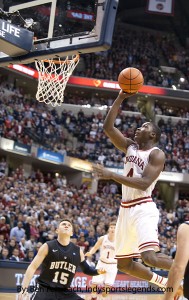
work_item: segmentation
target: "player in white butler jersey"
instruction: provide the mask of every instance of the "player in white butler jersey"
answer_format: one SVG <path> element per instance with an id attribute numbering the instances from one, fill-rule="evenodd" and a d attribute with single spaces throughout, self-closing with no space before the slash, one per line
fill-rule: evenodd
<path id="1" fill-rule="evenodd" d="M 100 165 L 95 165 L 93 169 L 97 176 L 103 179 L 114 180 L 122 185 L 122 200 L 115 233 L 116 256 L 118 263 L 118 270 L 123 272 L 146 280 L 163 287 L 167 284 L 167 279 L 158 275 L 142 264 L 132 259 L 140 256 L 146 265 L 168 270 L 171 268 L 172 261 L 169 257 L 163 254 L 159 253 L 158 228 L 159 213 L 157 208 L 151 197 L 152 191 L 161 172 L 164 168 L 165 160 L 165 154 L 156 146 L 159 141 L 161 133 L 159 127 L 151 122 L 144 123 L 141 127 L 136 129 L 134 140 L 125 137 L 114 125 L 122 101 L 132 95 L 121 91 L 114 102 L 106 117 L 104 124 L 104 129 L 106 134 L 112 142 L 117 148 L 125 153 L 124 175 L 120 175 L 109 171 Z"/>
<path id="2" fill-rule="evenodd" d="M 107 273 L 96 276 L 93 276 L 92 281 L 92 290 L 93 290 L 91 299 L 93 300 L 97 299 L 96 295 L 97 293 L 97 289 L 98 285 L 104 285 L 102 296 L 106 297 L 110 289 L 110 288 L 114 283 L 116 277 L 117 271 L 117 261 L 115 258 L 115 229 L 116 223 L 113 222 L 109 224 L 108 234 L 100 237 L 94 246 L 90 249 L 91 250 L 84 255 L 87 256 L 92 256 L 99 248 L 100 250 L 100 257 L 98 262 L 96 268 L 104 269 Z"/>

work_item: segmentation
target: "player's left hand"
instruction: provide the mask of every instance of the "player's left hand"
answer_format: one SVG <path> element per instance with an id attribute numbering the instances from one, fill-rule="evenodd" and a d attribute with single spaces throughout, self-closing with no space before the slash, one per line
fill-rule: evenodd
<path id="1" fill-rule="evenodd" d="M 89 251 L 84 255 L 87 257 L 92 257 L 92 255 Z"/>
<path id="2" fill-rule="evenodd" d="M 20 300 L 29 300 L 30 298 L 30 296 L 28 292 L 26 291 L 21 291 L 18 295 L 17 299 Z"/>
<path id="3" fill-rule="evenodd" d="M 179 298 L 183 296 L 183 287 L 181 284 L 178 289 L 174 298 L 174 300 L 179 300 Z"/>
<path id="4" fill-rule="evenodd" d="M 101 274 L 105 274 L 106 272 L 106 270 L 102 268 L 98 269 L 97 270 L 98 274 L 100 275 Z"/>
<path id="5" fill-rule="evenodd" d="M 112 177 L 112 172 L 107 170 L 108 169 L 106 169 L 101 165 L 99 164 L 95 164 L 97 165 L 93 165 L 93 171 L 98 178 L 107 179 L 111 179 Z"/>
<path id="6" fill-rule="evenodd" d="M 183 287 L 184 286 L 180 285 L 175 295 L 174 294 L 174 298 L 173 299 L 173 295 L 169 295 L 168 297 L 169 299 L 178 300 L 182 298 L 183 296 Z M 167 299 L 167 295 L 164 295 L 162 299 L 162 300 Z"/>

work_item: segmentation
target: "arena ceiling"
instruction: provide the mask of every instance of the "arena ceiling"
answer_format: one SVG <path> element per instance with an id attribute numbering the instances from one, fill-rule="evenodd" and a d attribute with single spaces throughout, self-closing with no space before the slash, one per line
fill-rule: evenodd
<path id="1" fill-rule="evenodd" d="M 148 14 L 147 9 L 148 0 L 119 0 L 118 13 L 117 17 L 123 22 L 134 25 L 140 26 L 157 30 L 171 32 L 175 32 L 180 37 L 182 41 L 188 37 L 189 37 L 189 0 L 174 0 L 174 16 L 170 16 L 157 14 Z"/>

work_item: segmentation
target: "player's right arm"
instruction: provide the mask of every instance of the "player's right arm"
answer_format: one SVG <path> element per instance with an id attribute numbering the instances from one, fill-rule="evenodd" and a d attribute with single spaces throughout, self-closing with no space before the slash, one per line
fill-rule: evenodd
<path id="1" fill-rule="evenodd" d="M 81 248 L 80 250 L 80 257 L 81 259 L 80 266 L 84 274 L 86 274 L 92 276 L 96 276 L 101 274 L 105 274 L 106 272 L 104 268 L 97 269 L 89 266 L 85 260 L 85 257 L 83 252 Z"/>
<path id="2" fill-rule="evenodd" d="M 126 153 L 127 149 L 130 145 L 134 143 L 132 140 L 125 137 L 124 136 L 114 125 L 121 104 L 124 100 L 125 99 L 131 96 L 131 94 L 125 93 L 121 90 L 118 96 L 114 102 L 107 115 L 104 122 L 104 126 L 103 127 L 106 134 L 114 145 L 117 148 L 125 153 Z"/>
<path id="3" fill-rule="evenodd" d="M 168 275 L 168 281 L 166 285 L 167 288 L 162 300 L 172 300 L 176 294 L 179 287 L 184 276 L 185 270 L 189 260 L 189 250 L 188 252 L 189 246 L 189 225 L 185 224 L 181 224 L 177 232 L 177 245 L 176 254 L 175 258 Z"/>
<path id="4" fill-rule="evenodd" d="M 32 278 L 34 274 L 45 258 L 47 256 L 48 252 L 48 246 L 45 242 L 40 248 L 37 254 L 31 263 L 28 267 L 24 276 L 24 279 L 22 283 L 21 292 L 19 293 L 18 300 L 22 300 L 25 296 L 27 292 L 27 289 Z"/>
<path id="5" fill-rule="evenodd" d="M 104 236 L 101 236 L 96 243 L 91 249 L 91 250 L 86 253 L 85 256 L 89 256 L 89 257 L 93 255 L 101 246 L 104 238 Z"/>

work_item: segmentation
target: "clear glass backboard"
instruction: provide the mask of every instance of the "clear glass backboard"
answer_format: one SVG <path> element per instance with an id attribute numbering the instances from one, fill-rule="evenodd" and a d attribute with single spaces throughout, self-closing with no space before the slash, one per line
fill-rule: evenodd
<path id="1" fill-rule="evenodd" d="M 5 12 L 7 12 L 10 17 L 10 22 L 13 24 L 34 32 L 34 37 L 33 46 L 30 52 L 24 55 L 17 57 L 9 57 L 5 52 L 0 52 L 0 65 L 7 65 L 10 63 L 22 63 L 26 64 L 32 62 L 36 58 L 41 59 L 59 56 L 64 56 L 79 53 L 86 53 L 107 50 L 111 45 L 115 19 L 119 0 L 35 0 L 31 1 L 9 0 L 4 0 L 1 8 Z M 19 12 L 21 19 L 14 13 Z M 0 14 L 0 18 L 4 17 Z M 0 51 L 2 51 L 1 46 L 0 47 Z"/>

